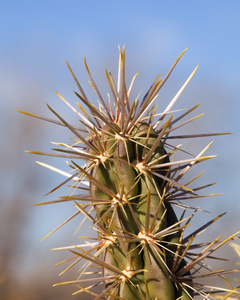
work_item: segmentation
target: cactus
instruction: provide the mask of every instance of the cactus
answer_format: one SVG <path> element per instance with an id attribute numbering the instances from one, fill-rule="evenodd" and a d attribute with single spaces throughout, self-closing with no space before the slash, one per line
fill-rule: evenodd
<path id="1" fill-rule="evenodd" d="M 195 117 L 178 125 L 174 125 L 198 107 L 198 104 L 175 119 L 171 109 L 196 72 L 196 68 L 160 116 L 156 113 L 157 107 L 154 103 L 160 90 L 186 50 L 180 55 L 164 78 L 157 77 L 141 101 L 137 98 L 130 102 L 132 88 L 136 74 L 127 90 L 125 79 L 125 47 L 120 51 L 118 78 L 117 86 L 111 74 L 106 69 L 106 75 L 112 95 L 108 95 L 108 103 L 102 97 L 85 61 L 85 66 L 90 79 L 90 83 L 99 98 L 99 108 L 93 105 L 84 92 L 68 63 L 67 64 L 79 89 L 79 93 L 75 92 L 80 101 L 78 111 L 60 95 L 58 96 L 81 118 L 81 127 L 72 126 L 48 105 L 48 107 L 58 120 L 49 119 L 28 113 L 24 113 L 68 128 L 74 136 L 73 144 L 55 143 L 59 147 L 54 149 L 54 153 L 29 152 L 42 155 L 47 155 L 67 158 L 71 160 L 68 164 L 74 174 L 65 172 L 44 163 L 38 163 L 64 175 L 68 178 L 51 192 L 71 181 L 71 194 L 49 202 L 39 203 L 44 204 L 72 201 L 78 211 L 64 223 L 81 214 L 92 223 L 97 232 L 96 242 L 92 242 L 87 238 L 83 244 L 55 249 L 66 249 L 72 253 L 75 260 L 62 273 L 83 259 L 87 261 L 81 268 L 82 272 L 77 280 L 59 283 L 55 285 L 73 284 L 79 287 L 75 294 L 85 292 L 92 295 L 94 299 L 115 299 L 140 300 L 144 299 L 173 300 L 177 299 L 188 300 L 193 299 L 196 294 L 206 299 L 214 298 L 217 292 L 230 293 L 229 287 L 216 287 L 197 282 L 199 278 L 207 278 L 214 275 L 224 282 L 222 275 L 238 271 L 234 270 L 225 271 L 219 270 L 212 271 L 203 263 L 204 259 L 211 257 L 212 253 L 229 241 L 238 237 L 236 233 L 223 240 L 219 237 L 212 241 L 198 244 L 195 237 L 225 214 L 214 218 L 190 234 L 185 237 L 185 231 L 199 209 L 182 204 L 184 200 L 217 195 L 199 195 L 197 192 L 213 184 L 189 188 L 199 178 L 201 174 L 182 184 L 183 177 L 193 166 L 214 156 L 203 156 L 211 145 L 207 145 L 198 155 L 182 160 L 174 160 L 175 154 L 179 151 L 188 154 L 179 146 L 172 146 L 171 139 L 177 138 L 197 138 L 221 134 L 194 134 L 190 136 L 173 136 L 172 131 L 193 121 L 201 115 Z M 175 205 L 181 207 L 183 211 L 179 217 L 175 211 Z M 100 285 L 104 286 L 99 294 L 93 290 Z M 82 279 L 82 275 L 89 275 L 90 279 Z M 84 166 L 79 164 L 79 160 L 85 160 Z M 233 288 L 232 294 L 238 292 Z M 87 287 L 83 287 L 86 283 L 90 283 Z M 81 194 L 76 193 L 80 190 Z"/>

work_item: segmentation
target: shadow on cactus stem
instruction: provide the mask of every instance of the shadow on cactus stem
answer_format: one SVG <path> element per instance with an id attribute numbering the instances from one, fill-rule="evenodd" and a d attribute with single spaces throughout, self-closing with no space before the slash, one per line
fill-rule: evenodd
<path id="1" fill-rule="evenodd" d="M 205 154 L 211 145 L 211 142 L 195 156 L 190 154 L 191 150 L 182 148 L 181 144 L 173 147 L 172 140 L 198 139 L 209 136 L 220 135 L 224 133 L 195 133 L 191 135 L 174 135 L 174 131 L 196 120 L 200 115 L 187 119 L 188 115 L 197 109 L 197 105 L 185 111 L 174 111 L 173 106 L 196 72 L 197 66 L 163 112 L 158 114 L 156 100 L 160 90 L 165 83 L 185 51 L 177 59 L 164 78 L 157 76 L 143 98 L 131 99 L 131 91 L 137 74 L 133 78 L 128 88 L 125 81 L 125 47 L 120 52 L 119 59 L 118 78 L 116 83 L 109 71 L 105 71 L 111 94 L 104 100 L 89 70 L 85 59 L 84 62 L 92 87 L 100 100 L 97 108 L 88 98 L 67 62 L 69 69 L 77 85 L 79 91 L 75 93 L 79 100 L 77 109 L 58 94 L 61 100 L 65 102 L 80 119 L 79 127 L 70 124 L 52 108 L 47 106 L 56 118 L 50 119 L 20 111 L 23 113 L 56 124 L 67 127 L 74 137 L 71 144 L 56 143 L 52 153 L 43 153 L 35 151 L 27 151 L 35 154 L 66 158 L 69 172 L 62 171 L 45 163 L 37 162 L 41 165 L 63 175 L 67 178 L 49 193 L 66 184 L 71 186 L 70 194 L 53 201 L 38 204 L 38 205 L 68 202 L 72 202 L 76 208 L 76 213 L 54 230 L 49 235 L 74 218 L 84 217 L 92 222 L 92 228 L 97 231 L 97 238 L 85 238 L 81 244 L 53 249 L 70 251 L 73 256 L 64 262 L 70 263 L 62 273 L 77 264 L 81 265 L 79 277 L 75 280 L 59 283 L 55 285 L 76 285 L 77 291 L 73 294 L 86 293 L 91 294 L 94 299 L 146 299 L 173 300 L 178 299 L 189 300 L 198 295 L 205 299 L 237 299 L 238 287 L 234 287 L 229 283 L 227 276 L 240 270 L 213 270 L 205 263 L 205 259 L 222 260 L 213 253 L 227 243 L 238 238 L 239 231 L 224 239 L 220 236 L 210 242 L 206 236 L 205 242 L 198 243 L 196 237 L 203 234 L 206 229 L 225 214 L 217 216 L 189 234 L 184 232 L 189 228 L 200 208 L 194 206 L 198 199 L 218 195 L 200 193 L 206 188 L 211 187 L 214 183 L 202 186 L 196 185 L 201 173 L 184 183 L 183 176 L 198 164 L 214 157 Z M 211 277 L 218 277 L 218 287 L 208 283 Z M 175 206 L 182 208 L 182 214 L 178 218 L 175 212 Z M 185 154 L 187 158 L 180 160 L 176 159 L 179 152 Z M 194 200 L 192 206 L 186 205 L 186 200 Z M 96 292 L 97 287 L 102 287 L 102 292 Z"/>

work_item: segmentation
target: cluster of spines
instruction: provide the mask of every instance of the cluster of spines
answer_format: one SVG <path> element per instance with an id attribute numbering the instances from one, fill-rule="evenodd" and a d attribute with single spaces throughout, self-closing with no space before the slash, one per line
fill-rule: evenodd
<path id="1" fill-rule="evenodd" d="M 197 278 L 214 275 L 218 276 L 238 270 L 222 271 L 210 271 L 202 261 L 227 242 L 235 238 L 235 234 L 224 240 L 216 239 L 203 245 L 194 243 L 194 238 L 221 216 L 216 217 L 185 238 L 183 233 L 198 209 L 196 208 L 189 217 L 184 217 L 188 207 L 182 205 L 183 213 L 178 220 L 172 205 L 186 199 L 194 199 L 213 195 L 198 195 L 197 192 L 211 185 L 202 186 L 192 189 L 188 186 L 202 174 L 195 177 L 183 185 L 179 181 L 194 165 L 214 156 L 203 156 L 211 144 L 206 147 L 196 156 L 180 161 L 169 160 L 177 151 L 181 151 L 180 145 L 176 147 L 170 145 L 167 139 L 174 138 L 171 134 L 174 130 L 194 120 L 200 116 L 195 117 L 177 126 L 175 124 L 194 110 L 198 105 L 189 110 L 176 119 L 171 116 L 167 121 L 163 120 L 170 112 L 173 106 L 195 73 L 197 68 L 192 73 L 158 119 L 156 120 L 156 108 L 153 103 L 162 87 L 185 51 L 180 55 L 164 78 L 157 77 L 140 103 L 138 97 L 130 104 L 129 98 L 136 75 L 127 90 L 125 80 L 125 49 L 120 51 L 118 81 L 116 85 L 110 73 L 106 73 L 113 99 L 106 103 L 100 93 L 85 61 L 91 84 L 101 102 L 98 108 L 90 102 L 69 65 L 70 70 L 79 88 L 80 94 L 76 94 L 89 110 L 90 114 L 78 103 L 81 112 L 72 107 L 62 96 L 58 95 L 81 119 L 84 129 L 72 126 L 67 122 L 50 107 L 49 108 L 60 121 L 45 119 L 45 120 L 65 126 L 75 135 L 74 144 L 70 145 L 57 143 L 64 148 L 55 148 L 56 154 L 33 152 L 34 153 L 68 158 L 73 160 L 68 164 L 74 172 L 72 175 L 42 163 L 41 164 L 68 177 L 60 186 L 74 179 L 72 186 L 74 192 L 70 195 L 48 203 L 74 201 L 77 211 L 75 216 L 81 213 L 93 223 L 98 233 L 97 242 L 70 247 L 64 247 L 74 253 L 76 260 L 71 266 L 84 258 L 88 262 L 83 266 L 82 275 L 90 266 L 100 268 L 97 278 L 81 279 L 60 284 L 76 284 L 79 288 L 79 292 L 85 291 L 94 295 L 96 299 L 160 299 L 173 300 L 178 299 L 187 300 L 192 299 L 194 294 L 200 294 L 206 299 L 219 290 L 231 294 L 236 293 L 235 290 L 214 287 L 197 283 Z M 96 295 L 92 289 L 101 283 L 105 284 L 102 293 Z M 215 134 L 199 134 L 190 136 L 181 136 L 176 138 L 210 136 Z M 89 194 L 76 195 L 75 191 L 79 189 L 88 190 Z M 96 283 L 85 288 L 79 285 L 87 281 Z M 83 167 L 76 163 L 76 159 L 82 159 L 86 161 Z M 201 248 L 199 253 L 193 252 Z M 87 245 L 90 250 L 84 250 Z M 200 269 L 205 271 L 199 274 Z M 85 137 L 87 131 L 89 138 Z M 38 118 L 44 118 L 30 114 Z"/>

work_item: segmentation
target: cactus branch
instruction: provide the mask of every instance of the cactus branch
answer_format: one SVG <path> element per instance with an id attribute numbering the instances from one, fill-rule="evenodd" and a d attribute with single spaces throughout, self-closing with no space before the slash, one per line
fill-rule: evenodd
<path id="1" fill-rule="evenodd" d="M 200 192 L 216 183 L 196 184 L 204 172 L 184 181 L 185 174 L 201 163 L 216 156 L 206 154 L 213 142 L 203 148 L 197 155 L 193 155 L 186 149 L 182 148 L 185 139 L 223 135 L 228 133 L 198 133 L 175 135 L 175 131 L 188 125 L 200 118 L 203 114 L 184 119 L 198 108 L 199 104 L 185 111 L 172 109 L 197 71 L 198 65 L 193 71 L 173 98 L 166 106 L 162 113 L 157 113 L 161 103 L 155 103 L 160 91 L 186 50 L 181 53 L 164 78 L 157 76 L 141 100 L 139 94 L 135 99 L 131 99 L 131 92 L 138 73 L 133 78 L 128 88 L 126 82 L 125 47 L 119 49 L 118 79 L 116 85 L 112 74 L 105 69 L 105 73 L 111 94 L 107 93 L 107 100 L 102 96 L 84 58 L 84 64 L 90 80 L 90 84 L 98 98 L 99 108 L 88 98 L 68 63 L 67 65 L 80 92 L 74 92 L 78 98 L 77 109 L 58 93 L 58 97 L 69 107 L 80 120 L 80 127 L 71 125 L 51 107 L 46 105 L 57 120 L 43 117 L 30 113 L 18 111 L 25 114 L 55 124 L 66 127 L 74 137 L 70 143 L 54 143 L 53 152 L 26 151 L 33 154 L 52 157 L 67 158 L 67 166 L 71 171 L 64 171 L 43 162 L 37 163 L 67 178 L 51 190 L 48 195 L 67 184 L 70 188 L 70 195 L 63 196 L 56 200 L 42 202 L 37 205 L 53 204 L 70 202 L 76 207 L 76 212 L 56 228 L 51 231 L 45 238 L 73 219 L 82 217 L 78 231 L 85 221 L 93 223 L 91 227 L 95 232 L 95 237 L 79 237 L 84 243 L 56 248 L 52 250 L 69 251 L 73 256 L 61 262 L 70 264 L 59 274 L 62 275 L 74 266 L 81 264 L 78 279 L 59 283 L 53 285 L 76 285 L 77 291 L 73 294 L 86 293 L 95 299 L 148 300 L 192 300 L 197 295 L 207 299 L 226 299 L 230 296 L 237 296 L 238 287 L 233 287 L 226 276 L 239 272 L 239 269 L 225 270 L 213 270 L 205 263 L 206 259 L 224 261 L 219 257 L 215 256 L 215 252 L 229 242 L 239 238 L 240 231 L 225 238 L 220 237 L 200 243 L 197 238 L 205 233 L 209 227 L 225 215 L 221 214 L 187 234 L 186 229 L 190 230 L 194 218 L 201 209 L 195 206 L 201 198 L 220 195 Z M 218 277 L 219 287 L 211 284 L 211 277 Z M 170 142 L 174 139 L 182 139 L 181 144 L 175 146 Z M 185 157 L 181 159 L 176 158 L 180 151 Z M 94 291 L 101 286 L 101 292 Z M 176 208 L 182 209 L 181 215 Z"/>

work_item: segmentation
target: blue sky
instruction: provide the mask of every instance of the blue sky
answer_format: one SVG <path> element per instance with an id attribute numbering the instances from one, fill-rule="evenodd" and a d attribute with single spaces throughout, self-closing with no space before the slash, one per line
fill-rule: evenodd
<path id="1" fill-rule="evenodd" d="M 218 1 L 119 1 L 1 1 L 0 8 L 1 13 L 0 28 L 1 43 L 0 54 L 2 89 L 10 96 L 8 92 L 13 93 L 11 87 L 7 88 L 9 84 L 14 85 L 19 78 L 28 86 L 39 82 L 41 86 L 41 92 L 46 94 L 67 84 L 65 58 L 81 75 L 83 68 L 83 59 L 86 55 L 90 66 L 94 66 L 95 71 L 102 70 L 104 66 L 111 67 L 116 64 L 118 54 L 117 45 L 126 45 L 127 61 L 131 74 L 141 71 L 145 89 L 159 71 L 165 73 L 173 61 L 185 47 L 189 48 L 180 67 L 178 76 L 185 77 L 199 63 L 198 78 L 209 82 L 217 82 L 222 86 L 230 89 L 234 94 L 239 93 L 238 82 L 240 39 L 239 40 L 240 25 L 239 18 L 240 4 L 238 0 L 228 2 Z"/>
<path id="2" fill-rule="evenodd" d="M 229 1 L 227 5 L 225 1 L 122 1 L 118 2 L 110 1 L 1 1 L 0 7 L 1 13 L 1 57 L 24 63 L 26 67 L 30 64 L 34 68 L 34 64 L 47 64 L 51 58 L 55 60 L 69 59 L 75 55 L 79 57 L 91 54 L 108 55 L 116 50 L 116 45 L 125 44 L 130 54 L 135 53 L 136 57 L 147 58 L 151 61 L 161 61 L 161 54 L 170 59 L 188 46 L 194 58 L 205 67 L 208 72 L 215 73 L 222 68 L 229 74 L 235 71 L 235 67 L 238 60 L 239 40 L 239 12 L 240 6 L 239 1 Z"/>
<path id="3" fill-rule="evenodd" d="M 6 126 L 8 120 L 15 120 L 10 123 L 12 134 L 21 117 L 15 114 L 14 109 L 21 109 L 37 113 L 34 109 L 45 109 L 46 101 L 62 112 L 66 110 L 58 101 L 54 91 L 56 89 L 74 104 L 75 100 L 72 90 L 76 88 L 64 62 L 67 59 L 88 92 L 87 78 L 84 69 L 83 60 L 85 56 L 99 86 L 106 87 L 106 81 L 102 79 L 105 66 L 116 74 L 118 59 L 118 45 L 126 44 L 127 68 L 129 79 L 137 72 L 141 72 L 135 91 L 146 90 L 157 74 L 166 72 L 178 55 L 186 48 L 188 49 L 170 80 L 168 86 L 160 97 L 161 101 L 168 102 L 198 63 L 200 68 L 184 94 L 178 107 L 191 107 L 200 102 L 203 108 L 198 112 L 206 112 L 202 126 L 203 131 L 221 132 L 219 131 L 235 132 L 229 137 L 216 139 L 212 153 L 220 155 L 207 170 L 212 181 L 220 182 L 213 192 L 224 192 L 225 196 L 221 196 L 211 207 L 220 212 L 230 209 L 235 217 L 233 221 L 233 230 L 239 226 L 236 209 L 239 205 L 239 172 L 238 153 L 235 153 L 240 146 L 239 122 L 240 102 L 239 72 L 240 68 L 240 2 L 236 0 L 224 1 L 220 0 L 202 1 L 49 1 L 2 1 L 0 4 L 0 96 L 1 126 Z M 40 202 L 44 194 L 58 181 L 50 177 L 49 182 L 44 184 L 44 190 L 38 191 L 33 202 Z M 50 226 L 48 222 L 42 230 L 35 224 L 38 241 Z M 4 144 L 9 145 L 15 139 L 4 131 Z M 22 151 L 31 147 L 31 142 L 26 139 L 25 144 L 21 146 Z M 46 140 L 40 150 L 50 150 Z M 21 159 L 36 160 L 30 156 L 23 155 Z M 33 217 L 33 222 L 40 219 L 42 215 Z M 54 136 L 61 137 L 61 133 L 54 131 Z M 32 172 L 36 171 L 39 166 L 34 166 Z M 50 131 L 45 126 L 43 130 Z"/>

